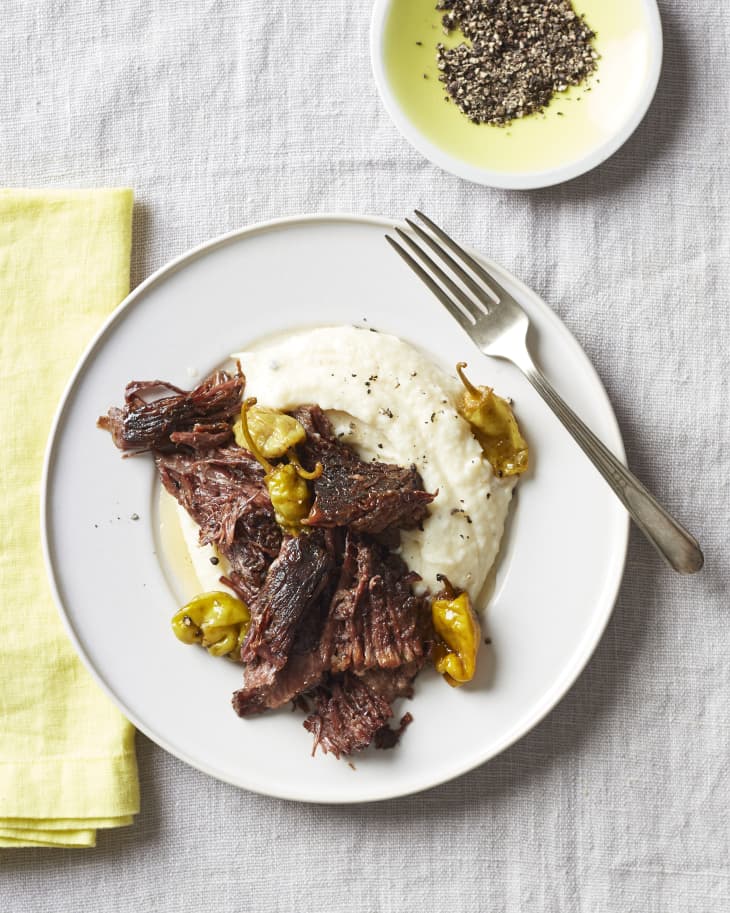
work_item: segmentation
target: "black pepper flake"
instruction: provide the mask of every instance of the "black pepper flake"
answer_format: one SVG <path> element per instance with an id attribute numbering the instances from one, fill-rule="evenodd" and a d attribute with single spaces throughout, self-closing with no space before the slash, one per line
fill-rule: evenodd
<path id="1" fill-rule="evenodd" d="M 421 41 L 417 41 L 414 43 L 418 46 L 422 46 L 423 44 L 423 42 Z"/>
<path id="2" fill-rule="evenodd" d="M 383 445 L 382 443 L 378 443 L 377 447 L 380 449 L 383 449 Z"/>
<path id="3" fill-rule="evenodd" d="M 219 564 L 219 558 L 215 556 L 211 556 L 209 559 L 211 565 L 216 566 Z"/>
<path id="4" fill-rule="evenodd" d="M 439 0 L 436 9 L 444 11 L 442 22 L 445 34 L 460 31 L 465 40 L 450 48 L 437 44 L 437 65 L 447 94 L 473 123 L 502 125 L 544 109 L 555 95 L 583 82 L 596 71 L 598 54 L 593 43 L 595 34 L 582 17 L 576 14 L 570 0 Z"/>
<path id="5" fill-rule="evenodd" d="M 492 644 L 492 640 L 490 637 L 486 637 L 484 641 L 485 645 L 490 645 Z"/>

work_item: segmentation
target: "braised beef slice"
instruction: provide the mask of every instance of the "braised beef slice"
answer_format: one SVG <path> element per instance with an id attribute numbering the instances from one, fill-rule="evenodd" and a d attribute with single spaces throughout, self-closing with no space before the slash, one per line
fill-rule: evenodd
<path id="1" fill-rule="evenodd" d="M 229 426 L 240 408 L 245 380 L 240 370 L 234 375 L 218 370 L 192 391 L 186 391 L 162 381 L 133 381 L 125 388 L 125 402 L 122 408 L 112 407 L 106 416 L 99 417 L 97 424 L 101 428 L 110 431 L 115 445 L 122 451 L 170 450 L 181 444 L 196 446 L 210 446 L 211 440 L 215 440 L 217 446 L 230 440 L 230 432 L 224 437 L 223 425 Z M 168 394 L 149 401 L 144 397 L 163 391 Z M 178 440 L 172 440 L 177 433 Z"/>
<path id="2" fill-rule="evenodd" d="M 269 566 L 279 552 L 282 540 L 281 530 L 275 521 L 272 506 L 263 478 L 263 470 L 253 457 L 243 449 L 233 446 L 196 455 L 185 453 L 156 453 L 155 461 L 163 485 L 187 511 L 200 528 L 200 542 L 214 544 L 230 563 L 229 581 L 246 602 L 253 599 L 263 584 Z"/>
<path id="3" fill-rule="evenodd" d="M 233 707 L 240 716 L 250 716 L 281 706 L 317 685 L 321 680 L 327 668 L 326 662 L 317 648 L 331 597 L 335 561 L 332 551 L 332 540 L 325 534 L 318 533 L 284 541 L 279 558 L 271 565 L 263 588 L 251 605 L 252 625 L 243 648 L 243 687 L 233 695 Z"/>
<path id="4" fill-rule="evenodd" d="M 359 676 L 364 683 L 375 693 L 391 704 L 398 698 L 411 698 L 413 694 L 413 682 L 425 663 L 425 656 L 420 659 L 406 664 L 400 667 L 393 669 L 374 668 L 366 671 Z"/>
<path id="5" fill-rule="evenodd" d="M 282 668 L 278 669 L 269 661 L 257 659 L 243 666 L 243 687 L 232 695 L 232 704 L 235 711 L 240 717 L 247 717 L 280 707 L 314 688 L 322 679 L 325 670 L 318 653 L 294 653 Z"/>
<path id="6" fill-rule="evenodd" d="M 249 607 L 251 611 L 251 626 L 241 651 L 241 657 L 245 664 L 259 658 L 271 663 L 276 670 L 282 668 L 286 663 L 294 643 L 298 623 L 310 610 L 319 618 L 318 601 L 327 588 L 334 574 L 334 562 L 324 545 L 323 534 L 312 533 L 285 540 L 278 556 L 269 569 L 263 587 Z"/>
<path id="7" fill-rule="evenodd" d="M 425 653 L 422 626 L 422 620 L 425 612 L 423 599 L 413 594 L 411 584 L 419 577 L 409 572 L 404 562 L 382 545 L 366 536 L 348 532 L 338 585 L 330 604 L 329 614 L 323 633 L 320 649 L 333 672 L 349 669 L 359 673 L 376 667 L 390 669 L 421 660 Z"/>
<path id="8" fill-rule="evenodd" d="M 307 439 L 301 447 L 302 461 L 309 470 L 318 462 L 322 463 L 324 470 L 321 477 L 314 482 L 314 504 L 305 524 L 315 527 L 348 527 L 352 530 L 377 534 L 393 528 L 409 529 L 419 527 L 428 514 L 428 506 L 436 495 L 424 491 L 421 477 L 413 466 L 406 468 L 379 462 L 363 462 L 348 446 L 337 441 L 327 418 L 318 406 L 304 406 L 292 413 L 307 430 Z"/>
<path id="9" fill-rule="evenodd" d="M 252 606 L 255 615 L 252 625 L 262 629 L 266 621 L 269 643 L 263 635 L 265 650 L 258 647 L 253 658 L 248 658 L 254 635 L 244 644 L 243 686 L 233 698 L 233 707 L 240 716 L 251 716 L 283 705 L 325 680 L 341 681 L 342 676 L 331 676 L 331 670 L 360 670 L 362 681 L 372 694 L 389 704 L 397 698 L 412 696 L 412 682 L 425 661 L 427 646 L 421 634 L 422 601 L 411 594 L 412 575 L 401 560 L 388 554 L 383 546 L 363 536 L 348 533 L 344 548 L 340 536 L 328 530 L 285 541 L 282 552 L 296 548 L 293 571 L 290 562 L 273 563 L 264 587 Z M 328 558 L 329 576 L 336 560 L 341 570 L 336 585 L 325 583 L 320 595 L 302 613 L 292 612 L 291 602 L 280 599 L 274 609 L 266 594 L 277 587 L 296 596 L 296 582 L 303 574 L 302 566 L 314 559 L 321 562 L 323 553 Z M 283 628 L 287 639 L 277 636 L 280 649 L 278 661 L 269 652 L 275 635 Z M 387 592 L 387 599 L 371 598 L 383 587 Z M 291 648 L 287 659 L 280 663 L 288 642 Z M 315 704 L 323 699 L 320 691 L 314 691 Z M 360 740 L 366 739 L 362 730 Z"/>

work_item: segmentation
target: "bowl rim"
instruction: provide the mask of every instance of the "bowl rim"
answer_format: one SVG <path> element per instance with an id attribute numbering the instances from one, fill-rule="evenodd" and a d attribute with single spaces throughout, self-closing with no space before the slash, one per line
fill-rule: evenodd
<path id="1" fill-rule="evenodd" d="M 611 135 L 584 155 L 566 164 L 542 170 L 511 172 L 483 168 L 469 163 L 445 151 L 428 139 L 412 122 L 393 93 L 387 75 L 383 51 L 385 28 L 394 0 L 375 0 L 370 23 L 370 49 L 371 67 L 380 99 L 394 124 L 402 136 L 427 159 L 445 171 L 475 183 L 502 189 L 526 190 L 548 187 L 574 179 L 600 165 L 617 151 L 635 131 L 645 116 L 656 92 L 663 62 L 663 38 L 660 12 L 656 0 L 637 0 L 644 9 L 650 41 L 651 57 L 643 88 L 632 113 Z"/>

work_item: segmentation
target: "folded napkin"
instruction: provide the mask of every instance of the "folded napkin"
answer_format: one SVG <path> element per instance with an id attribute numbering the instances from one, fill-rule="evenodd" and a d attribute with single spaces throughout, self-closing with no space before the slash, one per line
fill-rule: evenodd
<path id="1" fill-rule="evenodd" d="M 130 824 L 139 802 L 133 728 L 107 699 L 81 664 L 65 634 L 47 585 L 39 538 L 39 487 L 43 455 L 51 421 L 60 395 L 77 359 L 102 321 L 128 292 L 133 192 L 121 190 L 64 191 L 0 190 L 0 299 L 2 303 L 0 379 L 0 426 L 3 430 L 3 470 L 0 488 L 0 580 L 2 587 L 0 619 L 0 846 L 94 846 L 97 829 Z"/>

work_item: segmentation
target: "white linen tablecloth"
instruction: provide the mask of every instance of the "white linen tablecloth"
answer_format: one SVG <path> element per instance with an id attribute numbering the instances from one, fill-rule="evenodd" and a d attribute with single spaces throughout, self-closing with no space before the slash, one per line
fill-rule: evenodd
<path id="1" fill-rule="evenodd" d="M 491 763 L 449 784 L 412 798 L 361 807 L 314 807 L 254 796 L 205 777 L 139 737 L 143 811 L 134 827 L 101 835 L 94 852 L 22 850 L 0 854 L 0 908 L 6 913 L 249 910 L 259 913 L 506 911 L 720 913 L 729 910 L 729 778 L 728 519 L 730 456 L 728 149 L 730 145 L 730 8 L 713 0 L 662 0 L 666 60 L 657 97 L 643 124 L 624 148 L 599 169 L 567 185 L 535 192 L 503 192 L 468 184 L 429 165 L 398 136 L 377 97 L 368 64 L 369 0 L 247 2 L 243 0 L 125 0 L 8 0 L 0 33 L 0 182 L 12 186 L 133 186 L 136 192 L 133 285 L 171 257 L 221 232 L 271 217 L 317 210 L 402 216 L 417 205 L 520 275 L 553 305 L 591 356 L 614 403 L 633 468 L 698 537 L 706 550 L 706 569 L 695 579 L 670 574 L 644 539 L 632 534 L 626 577 L 613 619 L 593 659 L 570 693 L 537 729 Z"/>

